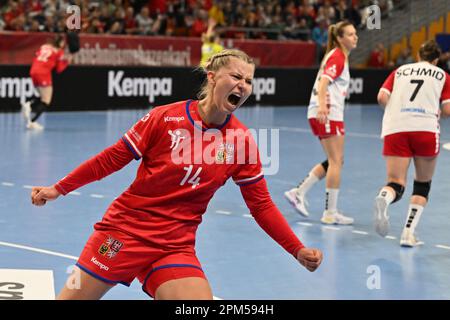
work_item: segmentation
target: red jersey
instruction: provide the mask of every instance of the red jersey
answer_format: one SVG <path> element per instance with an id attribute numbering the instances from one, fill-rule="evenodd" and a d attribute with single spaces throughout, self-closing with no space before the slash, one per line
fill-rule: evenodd
<path id="1" fill-rule="evenodd" d="M 40 48 L 35 54 L 35 58 L 33 60 L 30 72 L 30 75 L 41 74 L 50 74 L 54 68 L 59 73 L 65 70 L 68 65 L 68 61 L 64 59 L 64 49 L 58 49 L 48 44 L 43 44 Z"/>
<path id="2" fill-rule="evenodd" d="M 244 132 L 248 129 L 232 114 L 219 129 L 209 129 L 203 126 L 198 113 L 198 101 L 183 101 L 153 109 L 139 121 L 123 136 L 123 140 L 134 154 L 136 159 L 142 159 L 136 178 L 129 188 L 111 204 L 102 222 L 97 225 L 120 225 L 121 229 L 162 245 L 192 245 L 197 227 L 200 222 L 210 200 L 216 191 L 231 177 L 238 184 L 245 184 L 255 182 L 263 178 L 261 163 L 257 154 L 250 155 L 247 153 L 242 161 L 246 164 L 239 164 L 238 154 L 252 148 L 248 145 L 254 142 L 248 134 L 243 142 L 246 146 L 237 146 L 235 137 L 228 138 L 239 129 Z M 253 164 L 246 163 L 252 155 L 254 159 Z"/>
<path id="3" fill-rule="evenodd" d="M 99 180 L 120 169 L 133 159 L 142 159 L 135 179 L 128 189 L 113 201 L 101 221 L 94 226 L 96 230 L 119 230 L 150 244 L 169 249 L 176 249 L 193 247 L 195 243 L 195 233 L 210 200 L 216 191 L 231 177 L 240 188 L 244 199 L 256 222 L 276 241 L 288 252 L 296 257 L 298 250 L 304 246 L 292 231 L 288 224 L 271 199 L 263 174 L 256 143 L 246 127 L 233 115 L 229 115 L 224 123 L 219 127 L 209 128 L 202 122 L 198 112 L 198 102 L 189 100 L 155 108 L 134 125 L 118 142 L 82 164 L 56 184 L 55 188 L 64 195 L 92 181 Z"/>

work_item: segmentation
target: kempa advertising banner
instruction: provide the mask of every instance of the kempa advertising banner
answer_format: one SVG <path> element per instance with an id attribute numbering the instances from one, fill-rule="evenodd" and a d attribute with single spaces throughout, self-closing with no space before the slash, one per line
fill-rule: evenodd
<path id="1" fill-rule="evenodd" d="M 98 110 L 124 108 L 146 108 L 153 106 L 161 105 L 185 99 L 195 99 L 203 80 L 203 75 L 191 68 L 145 68 L 77 67 L 71 66 L 63 74 L 53 74 L 54 94 L 51 110 Z M 245 105 L 296 106 L 307 106 L 317 69 L 282 69 L 262 68 L 257 70 L 253 82 L 253 92 Z M 10 111 L 19 110 L 20 102 L 24 102 L 37 94 L 28 75 L 29 66 L 0 66 L 0 111 Z M 352 77 L 348 94 L 349 103 L 375 103 L 378 90 L 389 73 L 389 70 L 351 70 Z"/>

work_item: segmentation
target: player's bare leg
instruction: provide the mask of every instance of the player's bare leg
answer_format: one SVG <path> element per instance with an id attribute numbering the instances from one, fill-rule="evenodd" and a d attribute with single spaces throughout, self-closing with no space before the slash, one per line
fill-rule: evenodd
<path id="1" fill-rule="evenodd" d="M 326 176 L 326 171 L 328 167 L 328 162 L 327 160 L 322 163 L 316 164 L 304 179 L 298 186 L 287 191 L 284 194 L 287 199 L 295 208 L 302 216 L 308 217 L 309 213 L 307 209 L 308 205 L 306 198 L 307 193 L 312 187 L 315 184 Z"/>
<path id="2" fill-rule="evenodd" d="M 412 247 L 423 244 L 423 242 L 419 241 L 416 236 L 415 230 L 420 220 L 420 218 L 427 203 L 428 199 L 428 195 L 430 191 L 432 178 L 434 173 L 437 160 L 437 157 L 414 157 L 415 171 L 415 179 L 414 183 L 413 194 L 410 199 L 410 203 L 405 223 L 400 240 L 400 245 L 408 247 Z"/>
<path id="3" fill-rule="evenodd" d="M 384 237 L 388 234 L 390 226 L 389 223 L 389 218 L 388 209 L 389 205 L 401 199 L 405 188 L 408 168 L 410 164 L 410 158 L 406 157 L 390 156 L 386 156 L 387 178 L 387 183 L 380 191 L 375 199 L 374 210 L 374 223 L 376 232 Z"/>
<path id="4" fill-rule="evenodd" d="M 197 277 L 187 277 L 178 279 L 170 280 L 160 285 L 156 290 L 155 295 L 155 299 L 160 300 L 212 300 L 213 298 L 212 292 L 208 281 L 203 278 Z"/>
<path id="5" fill-rule="evenodd" d="M 65 284 L 65 285 L 57 297 L 57 300 L 97 300 L 101 298 L 105 294 L 114 286 L 106 283 L 100 280 L 95 278 L 79 268 L 75 266 L 73 273 L 69 277 Z"/>
<path id="6" fill-rule="evenodd" d="M 347 217 L 338 212 L 337 205 L 341 176 L 341 171 L 343 163 L 344 142 L 345 142 L 344 136 L 332 136 L 326 139 L 322 139 L 321 143 L 328 160 L 328 169 L 326 175 L 326 201 L 325 210 L 321 222 L 327 224 L 340 224 L 347 225 L 353 223 L 353 218 Z"/>
<path id="7" fill-rule="evenodd" d="M 48 105 L 51 103 L 53 91 L 53 87 L 51 86 L 47 86 L 45 87 L 38 87 L 38 90 L 40 94 L 41 101 L 47 104 Z"/>

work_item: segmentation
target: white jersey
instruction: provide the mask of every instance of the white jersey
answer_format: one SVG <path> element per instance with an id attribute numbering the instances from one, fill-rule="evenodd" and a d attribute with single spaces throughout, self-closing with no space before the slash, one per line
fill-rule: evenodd
<path id="1" fill-rule="evenodd" d="M 326 55 L 322 62 L 314 84 L 310 99 L 308 110 L 308 119 L 317 117 L 318 103 L 318 87 L 321 77 L 327 77 L 330 81 L 327 90 L 327 98 L 330 110 L 328 118 L 329 120 L 338 121 L 344 121 L 344 106 L 350 81 L 350 75 L 348 62 L 344 54 L 340 48 L 335 48 Z"/>
<path id="2" fill-rule="evenodd" d="M 386 80 L 380 90 L 389 94 L 390 96 L 384 112 L 381 137 L 391 134 L 401 132 L 423 131 L 436 133 L 440 133 L 439 123 L 440 103 L 450 102 L 450 83 L 449 76 L 444 70 L 425 61 L 404 65 L 393 71 Z"/>

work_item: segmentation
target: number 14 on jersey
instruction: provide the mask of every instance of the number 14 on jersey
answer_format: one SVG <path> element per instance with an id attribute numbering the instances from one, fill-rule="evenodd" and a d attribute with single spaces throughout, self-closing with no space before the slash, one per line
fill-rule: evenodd
<path id="1" fill-rule="evenodd" d="M 193 165 L 190 165 L 187 167 L 182 168 L 186 171 L 187 171 L 184 177 L 180 183 L 180 186 L 183 186 L 186 182 L 193 185 L 192 186 L 193 189 L 200 184 L 200 179 L 199 174 L 201 173 L 202 169 L 202 167 L 199 167 L 196 172 L 192 175 L 191 176 L 193 169 Z"/>

